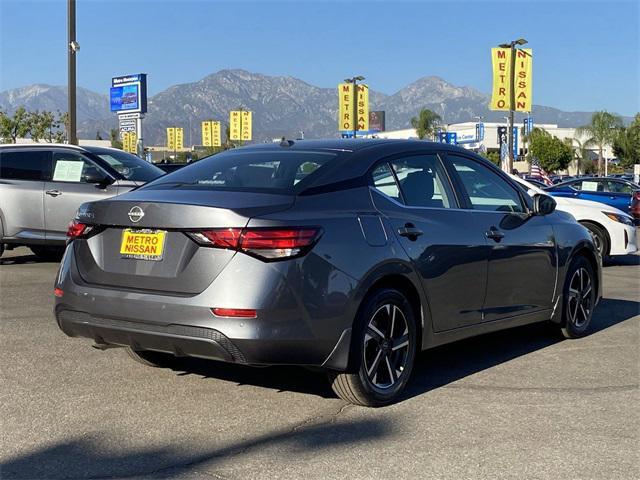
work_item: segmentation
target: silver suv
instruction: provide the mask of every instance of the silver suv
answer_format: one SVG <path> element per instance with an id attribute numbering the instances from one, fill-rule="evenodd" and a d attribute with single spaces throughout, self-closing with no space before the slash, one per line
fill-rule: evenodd
<path id="1" fill-rule="evenodd" d="M 44 144 L 12 145 L 0 145 L 0 257 L 6 248 L 11 249 L 22 245 L 30 247 L 37 256 L 49 259 L 59 257 L 65 244 L 68 224 L 73 219 L 78 208 L 82 203 L 102 199 L 123 193 L 164 174 L 159 168 L 133 155 L 117 149 L 101 147 Z"/>

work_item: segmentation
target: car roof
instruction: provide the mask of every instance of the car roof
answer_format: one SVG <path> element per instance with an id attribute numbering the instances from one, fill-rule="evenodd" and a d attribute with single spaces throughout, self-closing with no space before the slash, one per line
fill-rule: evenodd
<path id="1" fill-rule="evenodd" d="M 240 147 L 237 151 L 264 150 L 278 151 L 283 149 L 303 151 L 318 150 L 331 150 L 345 152 L 356 152 L 373 147 L 388 146 L 397 146 L 400 150 L 409 146 L 424 148 L 429 146 L 436 147 L 440 149 L 457 148 L 447 144 L 441 143 L 417 140 L 393 139 L 332 139 L 310 140 L 286 140 L 279 142 L 256 144 Z"/>
<path id="2" fill-rule="evenodd" d="M 87 147 L 61 143 L 23 143 L 19 144 L 13 143 L 7 144 L 0 144 L 0 148 L 16 148 L 20 149 L 25 148 L 53 148 L 51 147 L 60 148 L 67 148 L 74 149 L 82 151 L 87 151 Z"/>

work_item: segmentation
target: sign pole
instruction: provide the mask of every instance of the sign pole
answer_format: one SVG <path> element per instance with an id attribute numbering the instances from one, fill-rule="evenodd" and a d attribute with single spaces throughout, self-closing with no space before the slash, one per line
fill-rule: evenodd
<path id="1" fill-rule="evenodd" d="M 510 107 L 508 133 L 509 143 L 508 172 L 512 174 L 514 158 L 514 138 L 513 131 L 514 127 L 515 95 L 515 76 L 516 52 L 515 43 L 511 41 L 511 56 L 510 85 Z"/>
<path id="2" fill-rule="evenodd" d="M 353 138 L 357 138 L 358 120 L 358 95 L 357 84 L 357 80 L 354 76 L 353 81 L 353 116 L 354 114 L 353 123 L 353 131 L 354 129 Z"/>
<path id="3" fill-rule="evenodd" d="M 143 158 L 144 154 L 143 142 L 142 125 L 142 115 L 140 115 L 136 120 L 137 142 L 136 149 L 137 155 L 141 158 Z"/>
<path id="4" fill-rule="evenodd" d="M 68 118 L 68 143 L 74 145 L 78 145 L 76 118 L 76 55 L 79 48 L 76 38 L 76 0 L 68 0 Z"/>

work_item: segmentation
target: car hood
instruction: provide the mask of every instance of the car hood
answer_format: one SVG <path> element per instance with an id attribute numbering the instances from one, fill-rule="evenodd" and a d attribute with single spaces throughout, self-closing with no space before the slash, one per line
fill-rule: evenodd
<path id="1" fill-rule="evenodd" d="M 579 207 L 589 209 L 594 209 L 600 212 L 604 211 L 619 214 L 628 215 L 620 210 L 605 204 L 597 202 L 586 200 L 562 197 L 553 197 L 558 207 L 567 207 L 566 210 L 570 210 L 572 206 L 575 207 Z"/>

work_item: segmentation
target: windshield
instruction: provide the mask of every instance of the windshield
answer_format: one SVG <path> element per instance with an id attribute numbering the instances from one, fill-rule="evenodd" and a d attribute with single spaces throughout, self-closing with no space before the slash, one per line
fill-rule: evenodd
<path id="1" fill-rule="evenodd" d="M 101 149 L 97 150 L 89 150 L 104 161 L 111 167 L 128 180 L 140 182 L 148 182 L 164 175 L 164 171 L 132 154 L 114 149 Z"/>
<path id="2" fill-rule="evenodd" d="M 268 193 L 294 193 L 296 189 L 308 184 L 310 178 L 324 165 L 336 157 L 336 154 L 327 152 L 283 151 L 236 150 L 213 155 L 165 176 L 149 184 L 145 188 L 183 187 L 188 188 L 245 191 Z"/>

